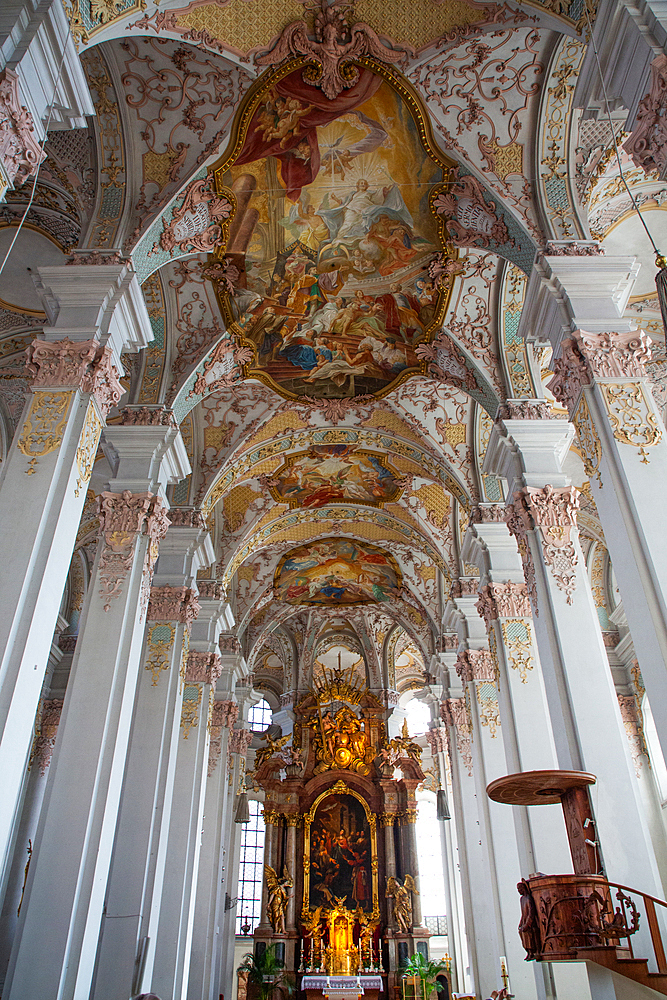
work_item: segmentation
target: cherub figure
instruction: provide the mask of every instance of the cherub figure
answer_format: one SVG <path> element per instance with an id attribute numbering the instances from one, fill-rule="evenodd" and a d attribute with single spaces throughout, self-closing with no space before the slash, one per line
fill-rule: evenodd
<path id="1" fill-rule="evenodd" d="M 293 881 L 285 865 L 283 872 L 283 878 L 279 877 L 274 869 L 269 865 L 265 863 L 265 876 L 269 894 L 267 910 L 269 921 L 275 933 L 285 934 L 285 919 L 289 896 L 287 890 L 293 888 Z"/>
<path id="2" fill-rule="evenodd" d="M 285 736 L 275 740 L 269 736 L 268 731 L 260 738 L 267 742 L 267 746 L 258 748 L 255 753 L 255 770 L 258 770 L 261 765 L 275 755 L 280 756 L 280 753 L 291 738 L 291 733 Z"/>
<path id="3" fill-rule="evenodd" d="M 387 880 L 386 896 L 394 898 L 393 914 L 400 931 L 407 934 L 410 932 L 412 923 L 412 902 L 411 893 L 419 894 L 412 875 L 406 874 L 402 885 L 396 877 L 390 876 Z"/>

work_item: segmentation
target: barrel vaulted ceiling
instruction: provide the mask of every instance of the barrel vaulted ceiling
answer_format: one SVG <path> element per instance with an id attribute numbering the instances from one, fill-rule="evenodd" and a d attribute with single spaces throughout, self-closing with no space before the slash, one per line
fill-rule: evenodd
<path id="1" fill-rule="evenodd" d="M 632 252 L 651 263 L 618 173 L 612 144 L 627 139 L 620 111 L 609 126 L 576 101 L 588 25 L 597 14 L 590 0 L 474 3 L 467 0 L 394 0 L 320 3 L 268 0 L 164 0 L 160 3 L 65 0 L 98 114 L 87 129 L 53 133 L 24 238 L 0 287 L 0 396 L 6 448 L 27 391 L 23 352 L 43 320 L 39 295 L 25 273 L 29 257 L 57 264 L 76 249 L 116 252 L 132 260 L 143 287 L 155 338 L 143 354 L 126 357 L 126 402 L 173 407 L 191 459 L 192 475 L 172 489 L 171 504 L 201 507 L 215 539 L 216 563 L 206 574 L 218 580 L 234 611 L 236 632 L 259 685 L 271 698 L 308 685 L 331 649 L 362 661 L 371 687 L 418 690 L 442 635 L 443 608 L 454 588 L 478 571 L 460 558 L 462 537 L 475 505 L 503 501 L 501 482 L 481 471 L 492 422 L 505 400 L 543 395 L 550 360 L 546 349 L 528 349 L 517 337 L 518 321 L 534 257 L 553 240 L 597 240 L 612 253 Z M 663 399 L 665 348 L 649 266 L 627 308 L 655 340 L 652 374 Z M 662 220 L 667 187 L 621 154 L 641 210 Z M 574 480 L 585 489 L 580 526 L 593 546 L 604 542 L 576 448 L 570 458 Z M 94 499 L 109 472 L 100 452 L 79 536 L 81 554 L 90 548 Z M 15 224 L 28 196 L 19 187 L 0 209 L 0 237 Z M 331 51 L 350 54 L 325 81 L 313 67 L 327 36 Z"/>

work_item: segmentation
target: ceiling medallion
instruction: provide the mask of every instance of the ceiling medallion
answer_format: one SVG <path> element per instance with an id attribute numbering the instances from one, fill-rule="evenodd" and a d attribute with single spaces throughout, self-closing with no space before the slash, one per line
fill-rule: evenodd
<path id="1" fill-rule="evenodd" d="M 411 375 L 424 374 L 427 366 L 417 347 L 430 343 L 441 328 L 453 280 L 435 280 L 428 274 L 431 263 L 456 256 L 442 221 L 431 206 L 435 195 L 449 179 L 453 163 L 437 152 L 418 99 L 406 82 L 393 70 L 372 58 L 358 56 L 342 90 L 329 97 L 313 79 L 312 65 L 297 57 L 258 81 L 240 110 L 228 153 L 214 170 L 216 193 L 234 205 L 227 241 L 210 258 L 238 271 L 233 290 L 210 269 L 225 319 L 241 345 L 252 349 L 253 357 L 244 367 L 244 377 L 262 380 L 286 398 L 339 399 L 383 395 Z"/>

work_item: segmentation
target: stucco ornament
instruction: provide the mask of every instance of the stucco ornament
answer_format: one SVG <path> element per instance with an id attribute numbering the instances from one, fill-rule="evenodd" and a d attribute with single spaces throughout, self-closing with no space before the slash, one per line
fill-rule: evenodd
<path id="1" fill-rule="evenodd" d="M 536 601 L 534 570 L 527 535 L 530 530 L 538 529 L 545 563 L 550 569 L 559 588 L 565 593 L 568 604 L 572 604 L 576 583 L 576 569 L 578 558 L 571 536 L 572 530 L 577 528 L 576 517 L 579 505 L 578 490 L 574 487 L 555 489 L 550 484 L 541 489 L 527 487 L 514 494 L 514 502 L 507 505 L 507 521 L 509 529 L 517 538 L 524 565 L 524 573 L 529 591 Z"/>
<path id="2" fill-rule="evenodd" d="M 635 128 L 623 147 L 632 158 L 635 164 L 649 173 L 656 171 L 662 173 L 667 165 L 667 55 L 661 54 L 651 63 L 651 87 L 649 92 L 640 103 L 637 113 Z"/>
<path id="3" fill-rule="evenodd" d="M 450 190 L 437 192 L 433 202 L 434 211 L 442 217 L 449 237 L 456 246 L 468 246 L 486 248 L 496 245 L 513 244 L 504 221 L 498 216 L 496 208 L 493 202 L 485 198 L 485 190 L 481 182 L 471 175 L 466 175 L 455 180 Z"/>
<path id="4" fill-rule="evenodd" d="M 109 612 L 112 600 L 119 596 L 124 581 L 130 570 L 135 554 L 134 543 L 139 534 L 146 533 L 150 539 L 144 567 L 144 583 L 147 590 L 146 606 L 150 592 L 150 583 L 159 540 L 165 535 L 170 523 L 162 506 L 162 500 L 149 492 L 134 494 L 128 491 L 119 494 L 105 492 L 100 495 L 98 503 L 102 549 L 99 565 L 99 572 L 101 585 L 99 593 L 105 601 L 104 610 Z"/>
<path id="5" fill-rule="evenodd" d="M 18 75 L 9 69 L 5 69 L 0 76 L 0 162 L 9 184 L 21 183 L 35 171 L 40 162 L 45 158 L 46 154 L 40 147 L 34 134 L 34 124 L 32 116 L 20 101 Z"/>
<path id="6" fill-rule="evenodd" d="M 331 101 L 345 89 L 353 87 L 359 79 L 359 69 L 350 61 L 363 56 L 371 56 L 389 64 L 403 64 L 409 54 L 414 54 L 412 47 L 392 48 L 384 44 L 370 26 L 362 22 L 349 26 L 346 15 L 352 4 L 343 0 L 336 0 L 330 5 L 324 0 L 305 5 L 314 12 L 314 40 L 309 35 L 308 27 L 304 19 L 293 22 L 286 27 L 275 45 L 269 50 L 260 51 L 254 58 L 258 66 L 275 66 L 292 57 L 299 56 L 306 57 L 310 63 L 302 72 L 303 81 L 320 89 Z"/>
<path id="7" fill-rule="evenodd" d="M 163 231 L 150 253 L 157 252 L 158 247 L 168 252 L 210 252 L 224 242 L 223 224 L 230 218 L 233 204 L 225 197 L 217 197 L 210 181 L 206 177 L 193 181 L 188 189 L 180 207 L 174 211 L 172 219 L 168 222 L 163 218 Z"/>

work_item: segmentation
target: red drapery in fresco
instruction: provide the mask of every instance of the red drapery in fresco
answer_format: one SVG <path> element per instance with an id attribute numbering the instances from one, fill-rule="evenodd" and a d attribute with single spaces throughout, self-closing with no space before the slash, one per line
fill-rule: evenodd
<path id="1" fill-rule="evenodd" d="M 299 198 L 302 188 L 312 182 L 317 175 L 320 165 L 320 154 L 316 131 L 316 126 L 323 126 L 360 106 L 374 95 L 381 85 L 383 79 L 368 69 L 360 69 L 359 78 L 352 87 L 343 91 L 334 100 L 329 100 L 319 89 L 308 84 L 302 78 L 302 69 L 298 69 L 286 77 L 272 88 L 271 102 L 280 97 L 286 102 L 299 102 L 283 109 L 285 115 L 289 115 L 290 106 L 295 113 L 294 127 L 279 138 L 267 137 L 267 108 L 261 103 L 252 117 L 244 144 L 236 164 L 250 163 L 267 156 L 275 156 L 281 164 L 281 173 L 287 197 L 294 201 Z M 305 108 L 309 108 L 305 115 L 298 114 Z"/>

